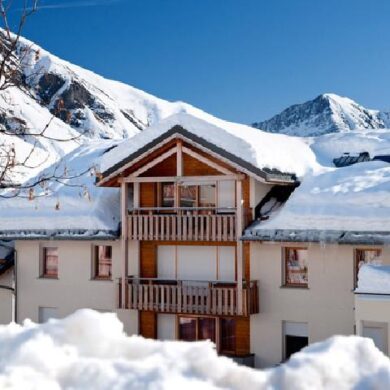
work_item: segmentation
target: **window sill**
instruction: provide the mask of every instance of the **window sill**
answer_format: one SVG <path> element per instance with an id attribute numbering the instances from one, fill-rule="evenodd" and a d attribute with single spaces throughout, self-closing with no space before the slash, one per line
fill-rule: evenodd
<path id="1" fill-rule="evenodd" d="M 91 281 L 104 281 L 111 282 L 114 280 L 111 278 L 98 277 L 94 277 L 89 280 Z"/>
<path id="2" fill-rule="evenodd" d="M 298 289 L 309 290 L 309 289 L 308 285 L 281 285 L 280 288 L 285 289 Z"/>
<path id="3" fill-rule="evenodd" d="M 53 280 L 59 280 L 58 276 L 51 276 L 43 275 L 37 278 L 38 279 Z"/>

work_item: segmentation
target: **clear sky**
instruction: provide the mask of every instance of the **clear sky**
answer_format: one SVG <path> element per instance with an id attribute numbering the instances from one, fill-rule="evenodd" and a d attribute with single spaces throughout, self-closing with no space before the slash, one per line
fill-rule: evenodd
<path id="1" fill-rule="evenodd" d="M 268 118 L 291 104 L 305 101 L 325 92 L 332 92 L 350 97 L 371 108 L 390 108 L 390 0 L 385 0 L 41 0 L 42 8 L 28 22 L 23 34 L 58 56 L 110 78 L 117 79 L 165 99 L 185 101 L 222 118 L 247 123 Z"/>

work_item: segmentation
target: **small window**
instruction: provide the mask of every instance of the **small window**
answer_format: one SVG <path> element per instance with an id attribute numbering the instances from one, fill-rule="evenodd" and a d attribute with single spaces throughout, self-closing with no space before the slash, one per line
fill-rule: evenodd
<path id="1" fill-rule="evenodd" d="M 94 278 L 99 279 L 111 279 L 112 273 L 112 246 L 100 245 L 94 246 Z"/>
<path id="2" fill-rule="evenodd" d="M 161 183 L 161 198 L 160 203 L 161 207 L 165 207 L 172 208 L 174 207 L 175 192 L 175 188 L 174 183 Z"/>
<path id="3" fill-rule="evenodd" d="M 357 284 L 358 274 L 360 267 L 364 264 L 381 264 L 382 262 L 381 257 L 381 253 L 382 253 L 381 249 L 375 248 L 366 248 L 364 249 L 356 249 L 355 252 L 355 285 Z"/>
<path id="4" fill-rule="evenodd" d="M 284 270 L 285 274 L 284 283 L 287 286 L 307 287 L 308 283 L 308 252 L 306 248 L 285 248 Z"/>
<path id="5" fill-rule="evenodd" d="M 42 277 L 52 278 L 57 278 L 58 276 L 58 248 L 50 247 L 44 247 L 43 250 L 42 272 Z"/>

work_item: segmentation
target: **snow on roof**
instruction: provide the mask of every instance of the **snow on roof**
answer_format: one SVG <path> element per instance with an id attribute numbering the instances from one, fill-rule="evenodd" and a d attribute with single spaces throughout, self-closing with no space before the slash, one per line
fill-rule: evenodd
<path id="1" fill-rule="evenodd" d="M 359 293 L 382 294 L 390 294 L 390 265 L 385 265 L 365 264 L 360 267 L 358 275 L 358 284 L 355 292 Z"/>
<path id="2" fill-rule="evenodd" d="M 106 154 L 102 159 L 100 167 L 103 174 L 143 147 L 152 142 L 177 125 L 210 143 L 213 144 L 259 169 L 274 169 L 286 173 L 292 173 L 300 177 L 308 172 L 319 168 L 314 154 L 308 145 L 302 139 L 279 134 L 272 134 L 244 125 L 236 124 L 221 120 L 204 113 L 202 119 L 186 113 L 180 113 L 169 117 L 129 139 L 121 142 L 116 148 Z"/>
<path id="3" fill-rule="evenodd" d="M 303 238 L 297 241 L 310 241 L 327 240 L 333 234 L 340 236 L 348 232 L 360 232 L 368 235 L 381 232 L 385 238 L 389 241 L 390 223 L 390 165 L 386 163 L 377 161 L 372 161 L 341 168 L 335 168 L 319 174 L 308 174 L 286 203 L 284 207 L 268 221 L 257 222 L 250 227 L 245 234 L 248 238 L 267 239 L 272 240 L 281 230 L 290 235 L 284 234 L 287 241 L 296 239 L 304 231 Z"/>
<path id="4" fill-rule="evenodd" d="M 119 200 L 119 190 L 109 188 L 99 188 L 94 185 L 95 177 L 93 170 L 101 157 L 108 148 L 116 144 L 112 141 L 92 141 L 87 145 L 82 146 L 69 154 L 58 163 L 44 170 L 41 176 L 50 176 L 55 172 L 61 179 L 57 181 L 51 181 L 44 187 L 36 186 L 34 192 L 33 199 L 29 200 L 28 191 L 22 191 L 20 196 L 7 199 L 0 199 L 0 237 L 12 239 L 17 238 L 42 238 L 47 236 L 61 238 L 72 236 L 78 238 L 89 238 L 93 236 L 102 238 L 115 236 L 118 229 L 120 209 Z M 11 196 L 11 191 L 2 192 L 2 196 Z M 32 179 L 33 183 L 39 176 Z"/>
<path id="5" fill-rule="evenodd" d="M 35 324 L 26 319 L 23 326 L 14 323 L 6 326 L 0 326 L 1 357 L 0 388 L 27 389 L 37 388 L 54 389 L 70 388 L 75 389 L 172 389 L 176 388 L 197 389 L 230 389 L 234 390 L 249 389 L 384 389 L 390 387 L 390 360 L 376 348 L 371 339 L 354 336 L 336 336 L 322 342 L 313 344 L 292 356 L 286 363 L 268 370 L 257 370 L 238 365 L 229 358 L 218 356 L 214 346 L 210 341 L 194 342 L 162 341 L 147 339 L 137 336 L 127 337 L 123 331 L 123 326 L 114 313 L 99 313 L 85 308 L 61 320 L 52 319 L 43 324 Z"/>

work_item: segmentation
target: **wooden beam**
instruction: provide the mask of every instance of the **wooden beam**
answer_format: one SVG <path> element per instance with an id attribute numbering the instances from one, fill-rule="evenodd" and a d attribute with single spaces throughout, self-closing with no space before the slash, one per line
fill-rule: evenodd
<path id="1" fill-rule="evenodd" d="M 125 309 L 127 300 L 127 287 L 128 265 L 128 231 L 127 227 L 128 221 L 128 184 L 122 181 L 121 186 L 121 248 L 121 298 L 122 308 Z"/>
<path id="2" fill-rule="evenodd" d="M 186 147 L 183 147 L 183 152 L 198 160 L 211 167 L 219 171 L 224 174 L 229 175 L 234 174 L 234 172 L 225 168 L 218 164 L 205 157 L 194 151 Z"/>
<path id="3" fill-rule="evenodd" d="M 177 147 L 173 147 L 173 148 L 167 151 L 148 163 L 143 166 L 134 172 L 129 176 L 133 177 L 136 177 L 140 175 L 153 167 L 166 159 L 177 152 Z"/>
<path id="4" fill-rule="evenodd" d="M 228 175 L 194 176 L 184 176 L 178 177 L 178 176 L 144 177 L 136 177 L 130 176 L 126 177 L 123 181 L 127 183 L 132 183 L 155 182 L 180 182 L 184 181 L 203 182 L 208 181 L 212 182 L 221 181 L 242 180 L 245 176 L 241 174 L 234 174 L 232 175 Z"/>
<path id="5" fill-rule="evenodd" d="M 236 206 L 236 224 L 237 246 L 237 311 L 240 316 L 243 312 L 243 285 L 242 283 L 244 271 L 243 252 L 243 243 L 240 239 L 243 229 L 243 206 L 242 185 L 242 181 L 240 180 L 236 182 L 237 205 Z"/>

